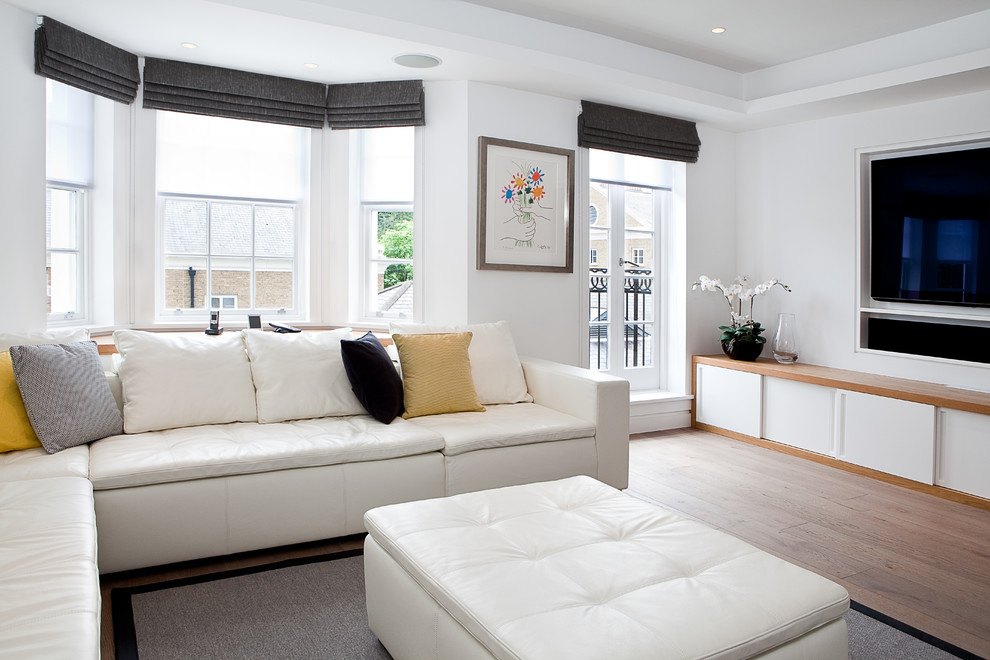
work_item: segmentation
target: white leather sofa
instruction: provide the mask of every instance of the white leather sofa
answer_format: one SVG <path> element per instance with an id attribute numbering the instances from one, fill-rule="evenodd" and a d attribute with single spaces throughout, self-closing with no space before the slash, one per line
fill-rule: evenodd
<path id="1" fill-rule="evenodd" d="M 123 413 L 125 433 L 49 455 L 39 447 L 0 454 L 0 483 L 35 480 L 39 489 L 57 482 L 81 484 L 77 505 L 82 512 L 95 508 L 95 536 L 90 519 L 65 532 L 66 540 L 74 534 L 82 556 L 94 552 L 93 539 L 99 537 L 98 572 L 107 573 L 364 532 L 363 513 L 380 505 L 585 474 L 622 489 L 628 485 L 628 383 L 621 379 L 540 359 L 522 358 L 517 363 L 523 389 L 518 402 L 485 404 L 486 412 L 458 412 L 382 423 L 354 408 L 345 375 L 334 370 L 341 358 L 331 350 L 329 372 L 305 350 L 296 355 L 245 351 L 237 332 L 218 337 L 189 337 L 118 331 L 117 341 L 124 359 L 106 377 Z M 72 589 L 95 615 L 96 651 L 67 653 L 74 657 L 97 656 L 99 593 L 94 567 L 88 566 L 91 590 Z M 303 334 L 325 349 L 351 333 L 347 330 Z M 0 558 L 8 551 L 17 533 L 6 529 L 0 540 Z M 293 415 L 308 404 L 328 407 L 325 415 Z M 15 562 L 0 563 L 0 587 L 16 569 Z M 0 657 L 12 637 L 0 622 Z M 488 330 L 504 338 L 504 329 L 473 326 L 480 337 Z M 478 364 L 492 361 L 505 364 L 505 356 L 479 356 Z M 263 341 L 272 342 L 294 341 L 264 332 Z M 311 380 L 330 375 L 333 382 Z M 21 596 L 11 591 L 14 607 Z M 80 559 L 77 573 L 86 573 Z"/>

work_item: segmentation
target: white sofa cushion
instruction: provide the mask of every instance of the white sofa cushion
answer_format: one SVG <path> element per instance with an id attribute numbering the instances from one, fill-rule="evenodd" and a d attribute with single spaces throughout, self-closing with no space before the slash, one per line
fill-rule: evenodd
<path id="1" fill-rule="evenodd" d="M 69 448 L 55 454 L 48 454 L 44 448 L 40 447 L 9 452 L 0 453 L 0 482 L 72 476 L 87 478 L 89 473 L 89 449 L 86 445 Z"/>
<path id="2" fill-rule="evenodd" d="M 37 332 L 19 333 L 0 333 L 0 351 L 8 350 L 10 346 L 19 345 L 38 345 L 68 343 L 90 340 L 90 335 L 87 328 L 65 328 Z"/>
<path id="3" fill-rule="evenodd" d="M 124 433 L 135 433 L 172 428 L 243 421 L 253 421 L 257 419 L 254 387 L 247 355 L 238 333 L 218 336 L 175 335 L 128 330 L 116 330 L 114 339 L 121 357 L 119 370 L 124 400 Z"/>
<path id="4" fill-rule="evenodd" d="M 437 451 L 443 447 L 443 438 L 434 432 L 399 418 L 387 426 L 366 415 L 347 417 L 335 417 L 269 424 L 241 423 L 172 429 L 131 436 L 113 436 L 90 444 L 90 478 L 97 490 L 294 468 L 380 460 Z"/>
<path id="5" fill-rule="evenodd" d="M 264 423 L 333 416 L 362 414 L 366 411 L 353 392 L 342 361 L 340 340 L 353 338 L 350 327 L 324 332 L 278 333 L 249 330 L 242 333 L 257 394 L 258 421 Z"/>
<path id="6" fill-rule="evenodd" d="M 91 484 L 85 478 L 67 477 L 0 483 L 0 537 L 3 541 L 3 551 L 0 556 L 0 655 L 7 658 L 100 658 L 100 590 L 97 564 L 96 525 Z"/>
<path id="7" fill-rule="evenodd" d="M 368 512 L 364 519 L 371 538 L 452 617 L 498 658 L 567 658 L 571 660 L 598 660 L 602 658 L 751 658 L 842 617 L 849 605 L 847 590 L 825 578 L 773 556 L 731 536 L 621 492 L 587 477 L 565 479 L 382 507 Z"/>
<path id="8" fill-rule="evenodd" d="M 444 438 L 444 454 L 450 456 L 480 449 L 513 446 L 594 436 L 596 431 L 593 424 L 567 414 L 533 403 L 490 405 L 485 412 L 466 412 L 418 417 L 410 420 L 413 424 L 434 431 Z"/>
<path id="9" fill-rule="evenodd" d="M 394 322 L 390 324 L 391 334 L 454 333 L 471 332 L 473 336 L 468 351 L 476 393 L 482 405 L 505 403 L 529 402 L 533 400 L 528 392 L 522 368 L 508 324 L 504 321 L 463 325 L 434 325 Z"/>

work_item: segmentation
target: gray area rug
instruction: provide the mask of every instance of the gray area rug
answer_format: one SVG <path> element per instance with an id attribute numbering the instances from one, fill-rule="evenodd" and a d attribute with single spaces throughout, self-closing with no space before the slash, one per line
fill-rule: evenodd
<path id="1" fill-rule="evenodd" d="M 359 550 L 344 553 L 287 561 L 256 568 L 222 573 L 131 588 L 113 589 L 111 594 L 117 659 L 122 660 L 246 659 L 251 658 L 306 660 L 390 660 L 390 656 L 368 628 L 364 593 L 363 560 Z M 981 660 L 977 657 L 856 603 L 846 616 L 849 629 L 850 660 Z"/>

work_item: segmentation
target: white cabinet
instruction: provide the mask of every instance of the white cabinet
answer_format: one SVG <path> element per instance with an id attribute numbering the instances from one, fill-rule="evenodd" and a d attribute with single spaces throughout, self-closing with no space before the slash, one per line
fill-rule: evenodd
<path id="1" fill-rule="evenodd" d="M 696 374 L 696 421 L 705 424 L 750 436 L 761 437 L 762 386 L 762 375 L 698 364 Z"/>
<path id="2" fill-rule="evenodd" d="M 838 458 L 859 465 L 932 485 L 934 479 L 935 433 L 935 406 L 874 395 L 840 390 L 837 395 Z"/>
<path id="3" fill-rule="evenodd" d="M 990 416 L 944 408 L 939 410 L 939 448 L 937 466 L 936 484 L 948 488 L 990 499 Z"/>
<path id="4" fill-rule="evenodd" d="M 834 442 L 834 403 L 835 389 L 801 382 L 764 376 L 764 400 L 763 435 L 766 439 L 821 454 L 835 457 Z"/>

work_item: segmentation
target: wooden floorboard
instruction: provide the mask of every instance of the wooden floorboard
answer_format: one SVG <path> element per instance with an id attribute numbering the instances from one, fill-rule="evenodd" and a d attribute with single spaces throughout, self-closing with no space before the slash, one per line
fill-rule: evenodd
<path id="1" fill-rule="evenodd" d="M 990 659 L 990 511 L 897 486 L 776 451 L 695 429 L 680 430 L 633 436 L 630 449 L 630 493 L 737 536 L 762 549 L 842 584 L 856 601 L 979 655 Z M 360 536 L 105 577 L 101 582 L 103 602 L 101 647 L 104 660 L 114 659 L 110 588 L 131 586 L 359 547 Z"/>

